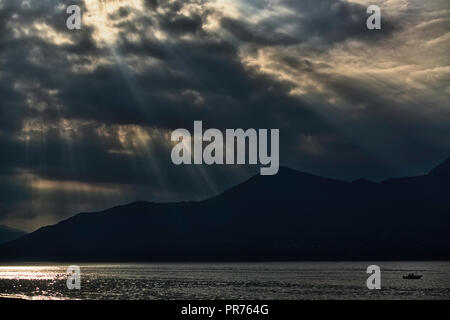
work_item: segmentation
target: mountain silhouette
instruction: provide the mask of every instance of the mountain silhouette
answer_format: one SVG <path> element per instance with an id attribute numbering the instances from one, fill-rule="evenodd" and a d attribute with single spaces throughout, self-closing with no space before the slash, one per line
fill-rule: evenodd
<path id="1" fill-rule="evenodd" d="M 18 230 L 17 229 L 1 225 L 0 226 L 0 244 L 13 240 L 14 240 L 26 234 L 25 232 Z"/>
<path id="2" fill-rule="evenodd" d="M 392 179 L 379 183 L 361 179 L 352 182 L 348 182 L 325 178 L 282 167 L 277 175 L 269 176 L 255 175 L 248 180 L 213 198 L 196 202 L 162 203 L 136 202 L 95 213 L 81 213 L 52 226 L 47 226 L 13 241 L 0 246 L 0 260 L 80 261 L 252 261 L 315 260 L 450 260 L 450 158 L 446 161 L 425 175 Z"/>

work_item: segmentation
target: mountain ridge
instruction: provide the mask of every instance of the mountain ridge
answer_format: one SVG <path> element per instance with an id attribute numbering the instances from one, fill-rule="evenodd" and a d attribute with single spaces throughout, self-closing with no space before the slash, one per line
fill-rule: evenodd
<path id="1" fill-rule="evenodd" d="M 97 212 L 77 214 L 54 225 L 41 228 L 16 240 L 0 246 L 0 260 L 127 261 L 223 261 L 336 260 L 358 260 L 373 259 L 384 260 L 425 259 L 429 260 L 450 259 L 450 240 L 448 234 L 450 223 L 450 181 L 446 175 L 450 162 L 447 160 L 425 175 L 419 176 L 391 179 L 378 183 L 362 180 L 350 182 L 321 177 L 284 167 L 275 176 L 264 176 L 256 175 L 216 196 L 202 201 L 163 203 L 138 201 Z"/>

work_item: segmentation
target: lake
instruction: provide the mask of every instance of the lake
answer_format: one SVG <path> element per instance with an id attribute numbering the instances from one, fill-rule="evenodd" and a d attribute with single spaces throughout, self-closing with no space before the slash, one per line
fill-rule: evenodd
<path id="1" fill-rule="evenodd" d="M 450 262 L 278 262 L 274 263 L 168 263 L 78 264 L 81 269 L 81 290 L 68 290 L 66 283 L 67 276 L 66 269 L 71 264 L 52 263 L 40 264 L 0 265 L 0 297 L 32 299 L 276 299 L 450 299 Z M 372 264 L 378 264 L 381 269 L 381 290 L 367 290 L 366 283 L 368 276 L 365 269 Z M 422 274 L 424 278 L 417 280 L 406 280 L 401 277 L 412 272 Z"/>

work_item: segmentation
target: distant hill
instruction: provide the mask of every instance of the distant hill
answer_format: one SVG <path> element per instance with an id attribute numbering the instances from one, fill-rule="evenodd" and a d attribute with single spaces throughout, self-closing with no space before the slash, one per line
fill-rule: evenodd
<path id="1" fill-rule="evenodd" d="M 331 260 L 450 260 L 450 158 L 426 175 L 388 180 L 380 184 L 360 179 L 353 182 L 347 182 L 325 178 L 281 167 L 276 176 L 254 176 L 245 182 L 213 198 L 200 202 L 159 203 L 137 202 L 94 213 L 81 213 L 55 225 L 44 227 L 19 239 L 0 246 L 0 259 L 7 260 L 84 261 L 220 261 Z"/>
<path id="2" fill-rule="evenodd" d="M 12 228 L 5 226 L 0 225 L 0 244 L 13 240 L 14 240 L 26 234 L 25 232 Z"/>

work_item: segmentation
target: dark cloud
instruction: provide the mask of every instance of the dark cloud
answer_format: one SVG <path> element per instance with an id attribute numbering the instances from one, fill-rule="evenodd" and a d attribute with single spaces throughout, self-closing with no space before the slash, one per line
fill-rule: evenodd
<path id="1" fill-rule="evenodd" d="M 289 35 L 278 32 L 273 32 L 271 25 L 253 25 L 246 23 L 246 22 L 228 18 L 221 18 L 221 25 L 224 29 L 228 31 L 240 41 L 244 42 L 248 42 L 260 45 L 289 45 L 299 43 L 301 40 Z"/>
<path id="2" fill-rule="evenodd" d="M 350 39 L 362 40 L 371 43 L 382 39 L 394 31 L 395 22 L 386 14 L 383 18 L 383 26 L 382 31 L 374 32 L 366 28 L 366 20 L 368 16 L 365 11 L 367 7 L 359 4 L 335 0 L 305 0 L 301 1 L 291 0 L 284 0 L 282 3 L 291 11 L 253 23 L 224 17 L 221 21 L 221 25 L 240 41 L 252 43 L 265 46 L 282 45 L 286 46 L 296 44 L 313 42 L 316 47 L 320 44 L 320 50 L 327 50 L 332 44 L 341 42 Z"/>
<path id="3" fill-rule="evenodd" d="M 301 23 L 298 30 L 304 37 L 314 38 L 319 41 L 331 43 L 345 40 L 349 38 L 365 39 L 366 41 L 373 42 L 375 36 L 380 36 L 385 37 L 395 30 L 395 28 L 400 28 L 400 22 L 390 18 L 389 11 L 383 11 L 383 17 L 382 22 L 383 24 L 382 31 L 376 32 L 366 29 L 366 19 L 370 16 L 366 12 L 367 6 L 355 3 L 336 0 L 323 0 L 319 1 L 307 0 L 302 1 L 284 0 L 284 3 L 297 12 L 301 13 Z"/>
<path id="4" fill-rule="evenodd" d="M 404 32 L 401 21 L 386 15 L 382 32 L 371 33 L 365 28 L 366 10 L 362 5 L 340 1 L 281 1 L 282 11 L 270 2 L 236 2 L 245 12 L 240 16 L 227 15 L 225 11 L 198 1 L 145 1 L 146 12 L 139 12 L 129 3 L 117 1 L 113 11 L 105 13 L 109 25 L 84 24 L 82 30 L 69 31 L 65 27 L 67 1 L 30 1 L 28 6 L 19 1 L 1 1 L 0 17 L 0 147 L 4 152 L 0 160 L 1 221 L 21 211 L 21 218 L 34 218 L 39 210 L 51 211 L 55 220 L 79 210 L 104 207 L 135 199 L 162 201 L 205 198 L 241 181 L 256 171 L 256 167 L 175 167 L 170 160 L 170 147 L 166 139 L 171 130 L 182 127 L 192 130 L 193 120 L 203 120 L 204 128 L 280 128 L 282 164 L 319 174 L 346 179 L 365 177 L 378 179 L 393 175 L 424 172 L 450 149 L 448 114 L 440 108 L 445 107 L 445 77 L 438 67 L 426 65 L 410 83 L 418 80 L 423 71 L 429 80 L 420 96 L 411 84 L 390 84 L 373 76 L 346 74 L 333 70 L 338 62 L 340 67 L 356 59 L 346 46 L 356 45 L 359 50 L 375 50 L 379 45 L 392 51 L 391 43 L 398 32 Z M 440 27 L 422 34 L 439 36 L 444 29 Z M 437 109 L 421 111 L 421 105 L 431 104 Z M 433 58 L 442 64 L 440 50 Z M 84 1 L 69 1 L 81 5 L 85 12 Z M 396 63 L 380 61 L 380 67 Z M 414 94 L 414 102 L 404 97 Z M 47 26 L 39 31 L 35 24 Z M 374 60 L 383 58 L 378 53 Z"/>

